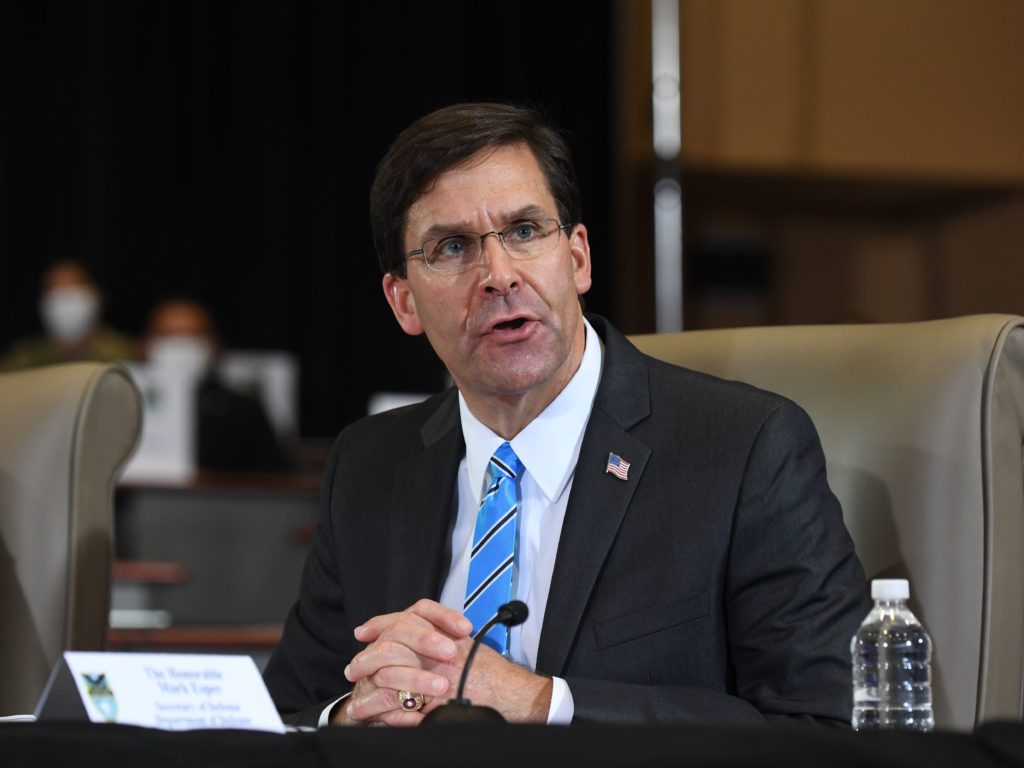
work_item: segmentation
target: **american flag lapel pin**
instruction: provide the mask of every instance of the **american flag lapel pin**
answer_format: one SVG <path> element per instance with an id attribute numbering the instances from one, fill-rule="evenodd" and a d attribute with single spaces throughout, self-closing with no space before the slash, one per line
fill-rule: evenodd
<path id="1" fill-rule="evenodd" d="M 628 474 L 630 463 L 614 453 L 610 453 L 608 459 L 606 467 L 606 473 L 610 473 L 622 480 L 628 480 Z"/>

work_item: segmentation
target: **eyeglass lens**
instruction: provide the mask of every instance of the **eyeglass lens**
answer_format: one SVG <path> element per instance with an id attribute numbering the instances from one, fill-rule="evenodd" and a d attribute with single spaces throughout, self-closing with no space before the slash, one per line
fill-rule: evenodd
<path id="1" fill-rule="evenodd" d="M 541 255 L 553 249 L 558 241 L 559 223 L 554 220 L 517 221 L 500 230 L 481 234 L 473 233 L 458 233 L 427 241 L 423 245 L 424 259 L 429 267 L 441 271 L 450 271 L 468 268 L 477 262 L 481 255 L 484 238 L 495 235 L 507 252 L 515 258 L 528 259 Z"/>

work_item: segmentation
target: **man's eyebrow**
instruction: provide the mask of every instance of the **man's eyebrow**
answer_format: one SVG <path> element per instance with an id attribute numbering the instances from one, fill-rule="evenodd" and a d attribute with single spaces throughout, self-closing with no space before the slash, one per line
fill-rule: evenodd
<path id="1" fill-rule="evenodd" d="M 546 211 L 538 205 L 532 204 L 512 212 L 506 216 L 502 217 L 502 220 L 506 225 L 518 221 L 544 219 L 551 218 L 552 214 Z"/>
<path id="2" fill-rule="evenodd" d="M 531 204 L 504 214 L 497 218 L 502 228 L 512 223 L 526 220 L 549 219 L 553 215 L 537 204 Z M 474 225 L 467 222 L 434 224 L 423 233 L 423 241 L 458 233 L 468 233 L 474 231 Z"/>

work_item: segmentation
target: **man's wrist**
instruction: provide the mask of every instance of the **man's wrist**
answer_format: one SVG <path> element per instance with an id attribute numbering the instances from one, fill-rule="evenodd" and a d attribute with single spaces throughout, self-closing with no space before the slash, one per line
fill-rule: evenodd
<path id="1" fill-rule="evenodd" d="M 539 690 L 533 701 L 526 718 L 527 722 L 533 722 L 542 724 L 547 723 L 551 705 L 553 688 L 553 678 L 546 676 L 538 676 L 541 682 Z"/>
<path id="2" fill-rule="evenodd" d="M 350 691 L 327 705 L 321 713 L 318 723 L 318 727 L 324 727 L 328 725 L 340 725 L 344 724 L 344 714 L 343 705 L 351 695 Z"/>

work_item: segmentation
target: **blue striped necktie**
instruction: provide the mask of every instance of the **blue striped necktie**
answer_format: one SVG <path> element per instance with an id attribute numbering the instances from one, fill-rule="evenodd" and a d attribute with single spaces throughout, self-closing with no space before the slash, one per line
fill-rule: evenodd
<path id="1" fill-rule="evenodd" d="M 489 460 L 490 484 L 479 509 L 474 532 L 464 608 L 464 614 L 478 630 L 494 616 L 500 606 L 512 599 L 513 567 L 515 555 L 519 493 L 517 479 L 522 474 L 523 466 L 508 442 L 504 442 Z M 507 653 L 509 645 L 509 628 L 500 624 L 492 628 L 482 641 L 500 653 Z"/>

